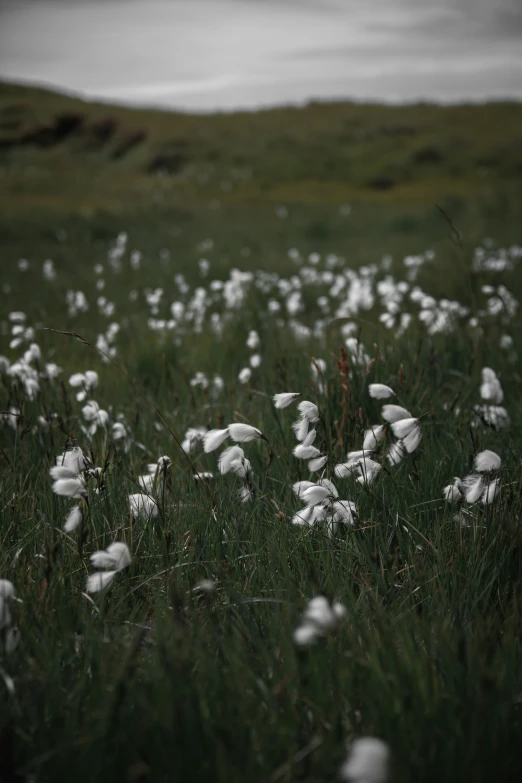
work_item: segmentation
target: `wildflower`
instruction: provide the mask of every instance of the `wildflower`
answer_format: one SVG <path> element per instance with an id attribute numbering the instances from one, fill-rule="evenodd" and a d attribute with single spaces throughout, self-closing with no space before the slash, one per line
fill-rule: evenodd
<path id="1" fill-rule="evenodd" d="M 210 472 L 199 472 L 194 474 L 194 480 L 197 482 L 213 479 L 213 474 Z"/>
<path id="2" fill-rule="evenodd" d="M 463 496 L 461 490 L 461 483 L 460 478 L 456 477 L 452 485 L 447 485 L 443 490 L 443 496 L 446 501 L 450 503 L 455 503 L 462 499 Z"/>
<path id="3" fill-rule="evenodd" d="M 64 531 L 68 533 L 72 532 L 79 527 L 82 521 L 83 516 L 81 508 L 79 505 L 72 507 L 65 521 L 64 526 Z"/>
<path id="4" fill-rule="evenodd" d="M 60 496 L 75 498 L 85 497 L 87 496 L 87 492 L 84 481 L 79 477 L 76 476 L 72 477 L 59 478 L 55 480 L 52 486 L 53 492 Z"/>
<path id="5" fill-rule="evenodd" d="M 475 470 L 480 473 L 498 470 L 501 465 L 501 458 L 494 452 L 490 450 L 485 450 L 476 455 L 474 463 L 475 465 Z"/>
<path id="6" fill-rule="evenodd" d="M 260 354 L 254 354 L 249 358 L 250 366 L 255 369 L 259 367 L 261 363 L 261 358 Z"/>
<path id="7" fill-rule="evenodd" d="M 361 737 L 352 743 L 349 753 L 340 770 L 339 775 L 342 781 L 346 783 L 385 783 L 388 779 L 388 770 L 390 753 L 387 744 L 379 739 L 371 737 Z"/>
<path id="8" fill-rule="evenodd" d="M 225 440 L 229 437 L 229 427 L 221 430 L 217 429 L 211 430 L 206 432 L 203 437 L 204 452 L 209 453 L 220 447 Z"/>
<path id="9" fill-rule="evenodd" d="M 11 624 L 11 617 L 9 607 L 9 602 L 15 597 L 15 590 L 13 584 L 8 580 L 0 579 L 0 631 Z"/>
<path id="10" fill-rule="evenodd" d="M 327 463 L 328 457 L 327 455 L 323 455 L 311 460 L 308 463 L 308 468 L 310 472 L 315 472 L 321 470 L 325 465 Z"/>
<path id="11" fill-rule="evenodd" d="M 129 495 L 130 513 L 135 517 L 149 519 L 158 516 L 158 508 L 156 503 L 153 498 L 148 495 L 138 493 Z"/>
<path id="12" fill-rule="evenodd" d="M 383 399 L 388 398 L 394 396 L 395 392 L 388 386 L 383 384 L 378 383 L 374 383 L 369 385 L 368 389 L 370 397 L 377 399 Z"/>
<path id="13" fill-rule="evenodd" d="M 496 429 L 508 428 L 510 425 L 510 420 L 508 412 L 503 406 L 493 405 L 477 405 L 474 409 L 477 414 L 485 424 Z"/>
<path id="14" fill-rule="evenodd" d="M 388 460 L 391 465 L 396 465 L 400 463 L 405 457 L 406 451 L 404 447 L 400 441 L 399 442 L 391 444 L 388 450 L 386 455 Z"/>
<path id="15" fill-rule="evenodd" d="M 490 368 L 486 367 L 482 369 L 482 383 L 480 389 L 480 394 L 482 399 L 497 405 L 502 402 L 504 395 L 500 382 L 495 372 Z"/>
<path id="16" fill-rule="evenodd" d="M 392 404 L 388 404 L 383 406 L 381 413 L 382 417 L 389 423 L 393 423 L 403 419 L 410 419 L 411 415 L 406 409 L 400 406 Z"/>
<path id="17" fill-rule="evenodd" d="M 88 393 L 98 385 L 98 374 L 94 371 L 89 370 L 84 373 L 74 373 L 69 379 L 69 384 L 74 388 L 81 387 L 81 391 L 77 392 L 76 397 L 78 401 L 82 401 L 86 399 Z"/>
<path id="18" fill-rule="evenodd" d="M 90 465 L 89 460 L 85 457 L 81 448 L 76 446 L 71 447 L 56 457 L 56 465 L 61 466 L 68 469 L 77 475 L 78 475 Z"/>
<path id="19" fill-rule="evenodd" d="M 244 485 L 238 492 L 239 501 L 243 503 L 253 500 L 254 496 L 252 489 L 248 485 Z"/>
<path id="20" fill-rule="evenodd" d="M 108 422 L 109 418 L 107 411 L 101 409 L 96 401 L 90 399 L 82 409 L 82 413 L 85 420 L 91 424 L 87 429 L 88 435 L 93 436 L 99 427 L 105 428 Z"/>
<path id="21" fill-rule="evenodd" d="M 240 383 L 245 384 L 249 382 L 251 378 L 252 372 L 251 368 L 250 367 L 246 367 L 242 369 L 238 375 L 238 379 Z"/>
<path id="22" fill-rule="evenodd" d="M 232 470 L 234 472 L 243 477 L 245 477 L 251 468 L 249 460 L 245 458 L 244 451 L 238 446 L 231 446 L 224 450 L 220 455 L 218 462 L 218 466 L 221 474 L 225 474 Z"/>
<path id="23" fill-rule="evenodd" d="M 394 434 L 401 440 L 404 446 L 409 453 L 412 453 L 418 446 L 422 437 L 419 419 L 413 418 L 406 418 L 392 422 L 391 426 Z"/>
<path id="24" fill-rule="evenodd" d="M 195 428 L 188 428 L 186 432 L 183 440 L 181 445 L 184 452 L 188 454 L 192 452 L 197 444 L 202 441 L 207 429 L 204 427 L 197 427 Z"/>
<path id="25" fill-rule="evenodd" d="M 302 443 L 298 444 L 293 451 L 294 456 L 299 459 L 314 459 L 320 456 L 320 451 L 312 445 L 316 435 L 316 430 L 311 430 L 306 436 Z"/>
<path id="26" fill-rule="evenodd" d="M 228 426 L 228 432 L 231 438 L 236 442 L 244 443 L 256 439 L 264 437 L 260 430 L 249 425 L 240 423 L 233 423 Z"/>
<path id="27" fill-rule="evenodd" d="M 365 431 L 363 443 L 363 450 L 368 451 L 372 451 L 377 448 L 379 442 L 383 440 L 385 436 L 385 429 L 384 425 L 374 425 Z"/>
<path id="28" fill-rule="evenodd" d="M 192 589 L 192 592 L 201 593 L 209 593 L 214 592 L 216 588 L 218 583 L 214 580 L 210 579 L 200 579 Z"/>
<path id="29" fill-rule="evenodd" d="M 500 479 L 497 478 L 489 483 L 484 490 L 480 498 L 480 502 L 485 505 L 489 505 L 493 503 L 496 497 L 500 491 Z"/>
<path id="30" fill-rule="evenodd" d="M 319 421 L 319 411 L 317 406 L 313 403 L 309 401 L 303 401 L 298 404 L 298 409 L 302 417 L 307 419 L 310 423 L 314 423 Z"/>
<path id="31" fill-rule="evenodd" d="M 121 542 L 114 542 L 105 550 L 96 551 L 91 555 L 90 560 L 94 567 L 99 568 L 109 568 L 118 571 L 129 566 L 131 562 L 130 552 L 126 544 Z"/>
<path id="32" fill-rule="evenodd" d="M 124 425 L 120 422 L 115 422 L 112 426 L 112 436 L 114 440 L 119 440 L 124 439 L 128 436 Z"/>
<path id="33" fill-rule="evenodd" d="M 300 393 L 279 393 L 273 395 L 273 399 L 274 405 L 276 409 L 282 409 L 287 407 L 302 394 Z"/>
<path id="34" fill-rule="evenodd" d="M 250 330 L 248 338 L 246 342 L 247 347 L 252 350 L 256 350 L 260 345 L 260 341 L 259 334 L 254 330 Z"/>
<path id="35" fill-rule="evenodd" d="M 482 495 L 484 488 L 483 477 L 479 474 L 472 474 L 465 477 L 462 481 L 462 489 L 466 502 L 472 504 L 477 502 Z"/>
<path id="36" fill-rule="evenodd" d="M 326 487 L 315 484 L 301 492 L 301 499 L 309 506 L 317 505 L 325 501 L 330 495 L 330 490 Z"/>
<path id="37" fill-rule="evenodd" d="M 308 646 L 314 643 L 319 638 L 335 632 L 339 627 L 346 615 L 346 608 L 340 603 L 329 604 L 328 600 L 323 596 L 318 596 L 310 600 L 309 604 L 302 616 L 300 624 L 294 633 L 294 642 L 299 646 Z"/>

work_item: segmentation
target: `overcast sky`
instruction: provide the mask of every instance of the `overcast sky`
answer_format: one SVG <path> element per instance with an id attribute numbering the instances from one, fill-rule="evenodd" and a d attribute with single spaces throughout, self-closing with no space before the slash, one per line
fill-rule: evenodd
<path id="1" fill-rule="evenodd" d="M 203 111 L 303 102 L 315 98 L 398 101 L 423 99 L 443 102 L 508 97 L 522 98 L 522 0 L 303 0 L 0 0 L 0 78 L 53 86 L 103 100 Z"/>

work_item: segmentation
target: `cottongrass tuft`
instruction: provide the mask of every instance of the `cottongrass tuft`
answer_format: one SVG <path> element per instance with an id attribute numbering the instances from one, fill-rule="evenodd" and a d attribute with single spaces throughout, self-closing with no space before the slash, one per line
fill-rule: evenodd
<path id="1" fill-rule="evenodd" d="M 233 441 L 240 443 L 250 442 L 250 441 L 264 437 L 260 430 L 250 425 L 241 423 L 233 423 L 228 426 L 228 432 Z"/>
<path id="2" fill-rule="evenodd" d="M 380 739 L 371 737 L 363 737 L 355 740 L 349 749 L 347 757 L 339 772 L 340 779 L 345 783 L 387 783 L 390 754 L 388 745 Z"/>
<path id="3" fill-rule="evenodd" d="M 229 429 L 228 427 L 224 429 L 214 429 L 209 431 L 204 434 L 203 438 L 204 450 L 206 453 L 210 453 L 220 447 L 229 436 Z"/>
<path id="4" fill-rule="evenodd" d="M 336 631 L 340 626 L 346 616 L 346 608 L 340 603 L 335 603 L 331 605 L 324 596 L 317 596 L 309 601 L 309 603 L 301 618 L 300 623 L 294 633 L 294 641 L 297 646 L 309 646 L 315 643 L 318 639 Z"/>
<path id="5" fill-rule="evenodd" d="M 411 414 L 404 408 L 400 406 L 392 404 L 388 404 L 383 406 L 381 410 L 381 415 L 387 422 L 392 423 L 397 422 L 403 419 L 411 419 Z"/>
<path id="6" fill-rule="evenodd" d="M 148 495 L 140 493 L 130 494 L 129 498 L 130 513 L 137 519 L 146 519 L 155 518 L 158 514 L 158 507 L 154 499 Z"/>
<path id="7" fill-rule="evenodd" d="M 131 565 L 131 558 L 129 550 L 126 544 L 122 542 L 114 542 L 105 550 L 100 550 L 93 553 L 90 558 L 92 565 L 96 568 L 111 570 L 96 572 L 87 577 L 86 592 L 91 593 L 99 592 L 110 585 L 118 572 Z"/>
<path id="8" fill-rule="evenodd" d="M 273 395 L 273 402 L 276 409 L 283 409 L 287 407 L 297 399 L 302 393 L 289 393 L 278 393 Z"/>
<path id="9" fill-rule="evenodd" d="M 490 450 L 484 450 L 476 455 L 474 463 L 476 471 L 480 473 L 498 470 L 501 466 L 501 458 L 494 452 Z"/>
<path id="10" fill-rule="evenodd" d="M 389 398 L 395 395 L 395 392 L 388 386 L 384 384 L 378 383 L 373 383 L 368 386 L 368 390 L 370 397 L 377 399 L 384 399 Z"/>

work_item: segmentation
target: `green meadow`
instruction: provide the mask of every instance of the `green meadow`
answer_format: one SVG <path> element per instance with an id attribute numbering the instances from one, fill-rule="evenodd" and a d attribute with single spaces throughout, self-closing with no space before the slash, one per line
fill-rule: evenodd
<path id="1" fill-rule="evenodd" d="M 90 103 L 38 89 L 0 83 L 0 581 L 0 655 L 0 781 L 250 781 L 315 783 L 342 780 L 340 769 L 354 739 L 376 736 L 390 747 L 388 776 L 352 778 L 362 783 L 508 782 L 522 779 L 522 573 L 521 484 L 522 104 L 508 103 L 448 107 L 321 104 L 248 113 L 189 115 Z M 306 607 L 318 595 L 345 608 L 312 620 Z M 127 545 L 130 563 L 99 555 L 115 542 Z M 300 393 L 286 408 L 275 407 L 273 394 Z M 222 453 L 230 446 L 239 449 L 227 470 Z M 393 394 L 376 398 L 372 384 L 385 384 Z M 80 466 L 65 474 L 81 448 Z"/>

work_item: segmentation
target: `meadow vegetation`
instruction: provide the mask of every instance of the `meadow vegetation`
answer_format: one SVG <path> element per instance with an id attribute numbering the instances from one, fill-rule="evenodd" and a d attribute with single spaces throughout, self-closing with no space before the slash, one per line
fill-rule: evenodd
<path id="1" fill-rule="evenodd" d="M 522 629 L 520 373 L 522 106 L 392 107 L 337 104 L 229 115 L 191 116 L 90 104 L 44 91 L 3 84 L 0 95 L 0 780 L 259 781 L 383 781 L 342 766 L 350 743 L 361 737 L 379 737 L 390 749 L 390 781 L 517 781 L 521 779 Z"/>

